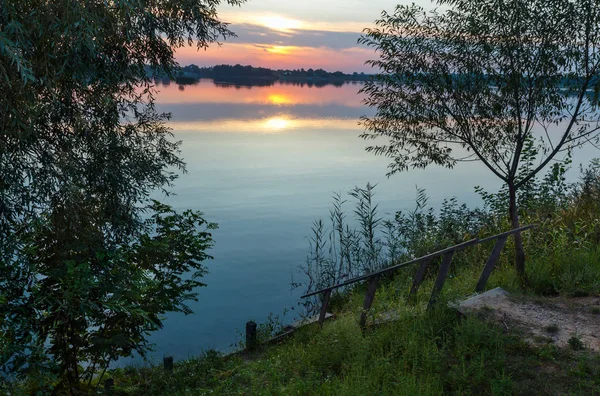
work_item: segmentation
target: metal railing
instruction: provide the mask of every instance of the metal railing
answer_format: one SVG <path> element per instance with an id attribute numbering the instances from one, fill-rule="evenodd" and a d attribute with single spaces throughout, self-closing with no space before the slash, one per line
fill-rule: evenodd
<path id="1" fill-rule="evenodd" d="M 453 255 L 457 251 L 492 240 L 497 241 L 485 265 L 475 289 L 476 293 L 483 291 L 491 273 L 509 236 L 531 229 L 535 225 L 528 225 L 499 234 L 481 239 L 476 238 L 421 257 L 368 274 L 351 279 L 339 284 L 327 287 L 301 296 L 302 299 L 323 293 L 322 303 L 318 321 L 321 326 L 325 318 L 331 294 L 333 290 L 365 280 L 369 281 L 363 305 L 363 310 L 360 320 L 360 326 L 364 327 L 366 323 L 367 313 L 373 302 L 380 277 L 410 265 L 420 263 L 414 278 L 408 297 L 409 300 L 415 295 L 424 279 L 428 267 L 433 259 L 442 256 L 442 262 L 429 300 L 428 309 L 434 305 L 443 287 L 450 268 Z"/>

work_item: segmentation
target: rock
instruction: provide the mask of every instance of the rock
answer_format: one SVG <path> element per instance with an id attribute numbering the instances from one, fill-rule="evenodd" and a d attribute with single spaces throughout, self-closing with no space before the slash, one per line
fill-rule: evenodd
<path id="1" fill-rule="evenodd" d="M 457 304 L 454 304 L 460 313 L 465 314 L 474 311 L 492 308 L 500 306 L 504 306 L 507 305 L 509 293 L 501 288 L 499 287 L 474 296 Z"/>

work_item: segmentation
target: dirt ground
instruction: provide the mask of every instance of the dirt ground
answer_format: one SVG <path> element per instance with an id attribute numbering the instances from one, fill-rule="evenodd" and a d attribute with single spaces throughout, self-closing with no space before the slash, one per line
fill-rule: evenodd
<path id="1" fill-rule="evenodd" d="M 567 298 L 563 297 L 551 298 L 536 298 L 516 297 L 512 296 L 501 288 L 497 288 L 473 297 L 458 304 L 458 310 L 465 315 L 476 313 L 497 322 L 508 329 L 513 329 L 521 331 L 528 342 L 535 344 L 547 343 L 551 341 L 561 348 L 567 347 L 576 348 L 581 347 L 596 352 L 600 352 L 600 297 L 587 297 Z M 581 340 L 581 345 L 575 340 Z"/>

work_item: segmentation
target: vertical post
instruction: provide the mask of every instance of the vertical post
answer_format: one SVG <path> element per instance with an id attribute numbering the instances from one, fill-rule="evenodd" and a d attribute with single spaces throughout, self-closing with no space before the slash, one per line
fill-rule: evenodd
<path id="1" fill-rule="evenodd" d="M 451 251 L 444 254 L 443 257 L 442 262 L 440 266 L 438 275 L 435 283 L 432 292 L 428 306 L 428 309 L 430 309 L 434 306 L 443 287 L 450 268 L 451 262 L 454 252 L 455 251 Z"/>
<path id="2" fill-rule="evenodd" d="M 498 260 L 501 252 L 507 240 L 508 236 L 503 236 L 498 238 L 494 247 L 482 272 L 478 282 L 475 288 L 476 292 L 482 292 L 494 267 Z"/>
<path id="3" fill-rule="evenodd" d="M 321 308 L 318 322 L 320 326 L 322 326 L 325 319 L 329 302 L 332 291 L 331 289 L 325 292 L 323 296 L 323 300 Z"/>
<path id="4" fill-rule="evenodd" d="M 409 293 L 408 300 L 415 296 L 423 280 L 428 266 L 432 259 L 429 258 L 422 261 L 415 275 L 411 289 Z"/>
<path id="5" fill-rule="evenodd" d="M 380 275 L 375 275 L 377 276 L 372 277 L 368 285 L 363 305 L 363 311 L 362 311 L 359 324 L 360 324 L 361 329 L 364 329 L 366 324 L 367 314 L 368 310 L 371 308 L 374 298 L 378 284 L 379 279 Z"/>
<path id="6" fill-rule="evenodd" d="M 173 358 L 172 356 L 168 356 L 163 358 L 163 362 L 164 370 L 167 371 L 173 371 Z"/>
<path id="7" fill-rule="evenodd" d="M 257 345 L 258 345 L 257 336 L 257 325 L 254 321 L 250 321 L 246 323 L 246 349 L 251 351 L 256 349 Z"/>
<path id="8" fill-rule="evenodd" d="M 110 378 L 104 381 L 104 387 L 105 393 L 112 393 L 112 392 L 114 389 L 114 379 Z"/>

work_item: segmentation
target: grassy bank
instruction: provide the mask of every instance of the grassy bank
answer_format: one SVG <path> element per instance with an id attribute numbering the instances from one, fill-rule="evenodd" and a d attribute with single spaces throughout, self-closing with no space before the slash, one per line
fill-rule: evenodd
<path id="1" fill-rule="evenodd" d="M 93 392 L 120 395 L 192 395 L 203 394 L 286 395 L 290 394 L 361 395 L 369 394 L 412 395 L 456 394 L 461 395 L 548 395 L 563 394 L 586 395 L 600 394 L 600 356 L 585 349 L 574 332 L 567 348 L 559 349 L 550 337 L 562 323 L 544 328 L 549 337 L 540 337 L 534 346 L 525 342 L 525 334 L 515 326 L 499 325 L 477 317 L 461 317 L 447 303 L 470 296 L 495 242 L 491 241 L 455 253 L 449 275 L 435 310 L 426 310 L 439 262 L 433 263 L 413 302 L 407 303 L 407 297 L 417 266 L 407 267 L 381 280 L 364 333 L 358 325 L 366 284 L 332 295 L 330 309 L 337 317 L 320 328 L 315 325 L 305 327 L 280 344 L 262 347 L 254 353 L 223 357 L 213 351 L 206 352 L 204 356 L 176 361 L 172 373 L 160 367 L 126 368 L 106 372 L 101 384 L 89 383 Z M 359 229 L 350 229 L 342 208 L 343 198 L 336 194 L 331 215 L 331 232 L 322 221 L 315 222 L 305 269 L 305 289 L 314 290 L 410 257 L 415 257 L 476 237 L 485 237 L 509 229 L 503 192 L 491 195 L 481 191 L 485 207 L 473 210 L 452 200 L 445 201 L 438 213 L 427 208 L 425 192 L 418 190 L 416 210 L 405 213 L 398 212 L 393 220 L 380 220 L 373 198 L 373 186 L 349 192 L 357 205 L 353 213 L 358 217 Z M 576 184 L 566 186 L 560 172 L 539 182 L 534 180 L 519 198 L 522 224 L 537 224 L 534 229 L 523 233 L 527 275 L 526 287 L 513 267 L 514 245 L 510 238 L 487 284 L 488 289 L 502 287 L 521 300 L 567 299 L 582 296 L 600 296 L 600 162 L 596 161 Z M 40 389 L 35 376 L 31 376 L 0 391 L 12 394 L 31 394 Z M 396 321 L 374 325 L 379 314 L 393 311 Z M 273 322 L 262 325 L 262 338 L 270 336 Z M 104 392 L 103 383 L 108 379 L 114 382 L 113 391 Z M 600 306 L 586 308 L 590 313 L 600 316 Z M 319 307 L 319 300 L 304 305 L 309 310 Z"/>
<path id="2" fill-rule="evenodd" d="M 458 394 L 463 395 L 600 394 L 600 356 L 582 348 L 575 333 L 570 348 L 558 349 L 549 338 L 534 345 L 527 344 L 517 328 L 494 324 L 477 317 L 462 317 L 446 303 L 471 295 L 494 241 L 456 253 L 438 308 L 427 313 L 426 308 L 436 271 L 433 265 L 413 304 L 405 301 L 416 267 L 402 269 L 392 278 L 383 279 L 377 292 L 367 330 L 361 333 L 358 322 L 365 289 L 363 285 L 333 297 L 331 307 L 337 318 L 320 328 L 314 325 L 302 329 L 284 343 L 266 347 L 252 354 L 224 358 L 211 351 L 199 358 L 176 362 L 173 373 L 166 373 L 161 367 L 117 370 L 108 374 L 115 380 L 115 393 L 124 395 L 173 394 L 300 394 L 363 395 L 367 394 L 414 395 Z M 576 184 L 566 186 L 560 172 L 539 182 L 533 181 L 520 197 L 522 224 L 537 224 L 536 228 L 523 234 L 527 256 L 527 286 L 523 289 L 521 280 L 514 269 L 512 239 L 508 242 L 486 288 L 502 287 L 519 299 L 561 298 L 600 295 L 600 164 L 595 161 Z M 382 252 L 387 251 L 387 260 L 403 260 L 402 254 L 414 257 L 473 237 L 490 235 L 510 228 L 505 219 L 506 209 L 502 194 L 482 194 L 485 204 L 483 209 L 471 210 L 451 200 L 445 202 L 439 214 L 426 209 L 426 196 L 419 190 L 416 211 L 397 214 L 394 221 L 384 221 L 386 240 L 367 239 L 379 222 L 368 186 L 351 192 L 357 200 L 357 213 L 362 228 L 354 233 L 344 226 L 340 195 L 334 198 L 331 234 L 326 233 L 322 222 L 315 222 L 306 269 L 310 290 L 338 282 L 345 273 L 365 272 L 385 261 Z M 396 321 L 374 326 L 374 319 L 379 313 L 395 311 Z M 600 307 L 591 307 L 591 313 L 600 314 Z M 338 240 L 333 249 L 326 244 Z"/>
<path id="3" fill-rule="evenodd" d="M 426 312 L 425 308 L 432 281 L 431 276 L 423 286 L 414 305 L 405 302 L 413 268 L 387 281 L 378 290 L 373 313 L 393 310 L 398 312 L 398 320 L 384 325 L 372 326 L 363 334 L 357 324 L 363 293 L 359 288 L 337 303 L 337 320 L 326 323 L 321 330 L 316 326 L 304 328 L 291 339 L 279 345 L 264 348 L 255 354 L 225 358 L 211 352 L 200 358 L 177 362 L 173 373 L 165 373 L 162 368 L 124 369 L 109 373 L 116 381 L 117 394 L 316 394 L 349 395 L 380 394 L 492 394 L 499 395 L 522 394 L 600 394 L 600 357 L 584 350 L 559 349 L 551 343 L 539 346 L 531 346 L 525 343 L 519 333 L 473 317 L 463 318 L 443 303 L 433 312 Z M 515 272 L 506 262 L 491 276 L 489 288 L 500 285 L 518 295 L 537 295 L 549 292 L 566 296 L 600 293 L 600 249 L 582 250 L 576 255 L 532 257 L 529 262 L 530 288 L 522 292 Z M 458 255 L 451 279 L 447 282 L 443 297 L 445 302 L 471 293 L 481 268 L 481 256 L 488 250 L 483 247 Z"/>

